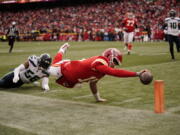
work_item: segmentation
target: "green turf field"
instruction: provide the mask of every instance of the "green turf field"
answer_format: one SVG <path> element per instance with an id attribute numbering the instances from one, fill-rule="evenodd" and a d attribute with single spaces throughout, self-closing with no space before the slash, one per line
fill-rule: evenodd
<path id="1" fill-rule="evenodd" d="M 108 101 L 104 103 L 96 103 L 93 96 L 91 94 L 87 83 L 83 84 L 81 88 L 68 89 L 54 83 L 55 78 L 50 77 L 50 91 L 46 93 L 42 92 L 41 87 L 36 87 L 31 84 L 24 85 L 18 89 L 0 90 L 0 135 L 83 135 L 171 135 L 179 135 L 180 133 L 180 78 L 180 53 L 175 53 L 176 60 L 172 61 L 170 57 L 168 45 L 166 42 L 135 42 L 132 55 L 126 55 L 126 53 L 123 49 L 123 42 L 70 42 L 71 46 L 63 58 L 68 59 L 75 60 L 101 54 L 106 48 L 115 47 L 119 49 L 124 53 L 122 67 L 116 67 L 134 71 L 139 71 L 142 69 L 147 69 L 151 70 L 154 76 L 154 80 L 164 80 L 165 84 L 165 108 L 166 112 L 162 114 L 156 114 L 153 112 L 154 106 L 154 98 L 153 83 L 146 86 L 141 84 L 138 78 L 118 78 L 107 76 L 98 82 L 98 87 L 102 97 L 107 99 Z M 28 56 L 34 54 L 38 55 L 46 52 L 54 56 L 60 47 L 65 42 L 16 42 L 13 52 L 9 55 L 7 42 L 0 42 L 0 76 L 2 76 L 26 60 Z"/>

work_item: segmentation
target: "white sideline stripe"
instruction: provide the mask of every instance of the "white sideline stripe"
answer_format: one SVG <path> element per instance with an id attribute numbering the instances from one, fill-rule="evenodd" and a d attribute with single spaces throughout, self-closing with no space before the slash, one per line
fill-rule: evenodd
<path id="1" fill-rule="evenodd" d="M 112 103 L 120 105 L 121 104 L 127 103 L 140 100 L 142 99 L 139 97 L 136 98 L 134 98 L 122 101 L 123 102 L 112 102 Z"/>
<path id="2" fill-rule="evenodd" d="M 168 53 L 154 53 L 150 54 L 140 53 L 139 56 L 154 56 L 159 55 L 166 54 Z"/>
<path id="3" fill-rule="evenodd" d="M 33 134 L 37 134 L 36 132 L 32 132 L 34 131 L 29 129 L 31 128 L 26 128 L 22 126 L 15 124 L 10 124 L 4 123 L 0 121 L 0 124 L 8 127 L 19 129 L 23 131 L 28 132 Z"/>
<path id="4" fill-rule="evenodd" d="M 39 93 L 52 93 L 61 92 L 65 90 L 48 90 L 47 92 L 43 91 Z"/>
<path id="5" fill-rule="evenodd" d="M 28 99 L 28 97 L 33 99 L 37 98 L 35 99 L 41 99 L 49 101 L 57 101 L 63 103 L 67 103 L 79 105 L 85 105 L 97 107 L 108 108 L 117 108 L 121 109 L 125 110 L 124 109 L 128 111 L 128 110 L 130 111 L 147 112 L 151 113 L 152 111 L 147 110 L 133 109 L 126 108 L 114 106 L 108 105 L 105 106 L 100 104 L 101 103 L 94 104 L 82 102 L 71 101 L 67 100 L 60 99 L 56 99 L 44 97 L 36 96 L 24 94 L 12 93 L 10 92 L 0 91 L 0 96 L 2 92 L 2 94 L 6 94 L 12 96 L 14 95 L 15 97 L 15 95 L 20 96 L 27 97 Z"/>
<path id="6" fill-rule="evenodd" d="M 90 97 L 92 97 L 91 93 L 90 95 L 87 95 L 74 97 L 76 99 L 80 99 Z"/>
<path id="7" fill-rule="evenodd" d="M 13 52 L 23 52 L 25 50 L 13 50 Z M 0 53 L 8 53 L 8 51 L 0 51 Z"/>
<path id="8" fill-rule="evenodd" d="M 10 103 L 10 104 L 14 104 L 13 103 L 13 100 L 18 100 L 16 101 L 21 105 L 16 107 L 19 108 L 27 103 L 31 106 L 35 105 L 35 107 L 38 105 L 45 105 L 45 107 L 53 107 L 53 105 L 56 109 L 56 105 L 61 104 L 62 104 L 64 107 L 65 103 L 68 109 L 68 104 L 75 107 L 80 108 L 77 106 L 82 106 L 81 108 L 84 106 L 89 108 L 96 111 L 94 111 L 94 112 L 98 111 L 98 115 L 101 116 L 100 112 L 101 108 L 104 112 L 105 111 L 109 110 L 111 112 L 113 109 L 115 116 L 120 113 L 121 115 L 122 113 L 122 119 L 123 121 L 127 113 L 131 116 L 132 113 L 132 116 L 139 116 L 137 119 L 135 118 L 136 122 L 140 120 L 142 115 L 145 117 L 147 116 L 149 120 L 152 117 L 157 119 L 157 115 L 155 114 L 154 114 L 153 110 L 149 111 L 150 110 L 131 109 L 115 106 L 105 105 L 99 104 L 95 104 L 80 102 L 70 101 L 58 99 L 54 99 L 45 97 L 41 97 L 37 96 L 22 94 L 0 91 L 0 102 L 2 97 L 4 96 L 3 104 L 4 103 L 8 105 L 9 103 L 7 102 L 9 99 L 6 100 L 5 96 L 6 97 L 13 98 L 13 99 Z M 23 123 L 24 120 L 22 118 L 22 123 L 21 121 L 16 124 L 4 120 L 0 121 L 1 125 L 9 126 L 13 128 L 18 128 L 31 133 L 35 133 L 39 135 L 50 135 L 50 134 L 54 129 L 55 128 L 45 129 L 38 129 L 34 127 L 36 126 L 29 127 L 29 125 L 33 124 L 33 121 L 28 121 L 31 123 Z M 160 116 L 165 117 L 174 117 L 179 120 L 180 116 L 179 115 L 171 113 L 164 113 L 164 114 Z M 46 121 L 50 122 L 54 122 L 52 123 L 55 124 L 59 121 L 55 121 L 55 117 L 58 117 L 52 113 L 52 115 L 45 113 L 48 117 L 48 118 L 52 117 L 52 121 Z M 32 114 L 33 118 L 37 118 L 36 113 L 38 117 L 41 114 L 36 112 L 39 112 L 43 110 L 44 109 L 41 109 L 34 112 L 33 110 Z M 4 110 L 0 110 L 2 111 L 2 118 L 8 119 L 9 116 L 7 114 L 3 114 Z M 21 113 L 25 115 L 28 112 L 23 113 L 25 111 L 21 109 L 22 110 L 17 109 L 16 113 Z M 41 123 L 44 119 L 43 115 L 39 120 Z M 15 114 L 13 117 L 17 118 L 16 119 L 20 117 L 20 116 Z M 59 114 L 61 113 L 57 111 L 59 110 L 55 110 L 55 114 Z M 7 112 L 8 112 L 12 109 L 7 107 L 4 107 L 8 109 Z M 110 115 L 111 113 L 107 115 L 104 116 L 108 117 L 113 115 Z M 45 103 L 50 103 L 49 106 Z M 138 115 L 136 114 L 141 114 L 140 116 Z M 62 128 L 63 125 L 59 127 Z M 75 125 L 75 122 L 72 124 Z M 79 112 L 83 112 L 85 111 L 81 111 Z M 127 119 L 131 118 L 127 117 Z M 64 119 L 62 118 L 62 120 L 66 120 Z M 134 122 L 132 121 L 133 122 L 129 124 L 131 124 Z"/>
<path id="9" fill-rule="evenodd" d="M 55 99 L 44 97 L 42 97 L 30 95 L 23 94 L 13 93 L 2 91 L 0 91 L 0 96 L 2 92 L 4 94 L 15 95 L 20 96 L 22 95 L 24 97 L 28 97 L 33 99 L 38 98 L 36 99 L 41 99 L 49 101 L 57 101 L 63 103 L 67 103 L 79 105 L 86 105 L 94 107 L 108 108 L 111 109 L 111 108 L 118 109 L 122 109 L 128 111 L 134 111 L 148 113 L 152 114 L 153 110 L 152 111 L 140 109 L 136 109 L 132 108 L 134 109 L 120 107 L 108 105 L 104 106 L 105 105 L 101 105 L 101 103 L 94 104 L 90 103 L 72 101 L 60 99 Z M 170 113 L 172 116 L 176 116 L 180 118 L 180 116 L 176 114 Z"/>
<path id="10" fill-rule="evenodd" d="M 180 111 L 180 106 L 176 106 L 178 107 L 173 107 L 168 109 L 167 111 L 169 112 L 173 112 L 171 113 L 175 112 Z"/>

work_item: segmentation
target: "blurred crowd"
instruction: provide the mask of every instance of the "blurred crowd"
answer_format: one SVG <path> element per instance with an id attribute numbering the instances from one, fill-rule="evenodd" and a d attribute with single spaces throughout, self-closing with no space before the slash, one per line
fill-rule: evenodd
<path id="1" fill-rule="evenodd" d="M 180 11 L 179 4 L 176 0 L 156 0 L 154 3 L 153 0 L 120 0 L 109 3 L 105 2 L 102 3 L 74 6 L 57 7 L 45 9 L 43 8 L 13 12 L 8 11 L 0 13 L 0 35 L 5 34 L 8 28 L 14 20 L 17 24 L 17 27 L 21 36 L 21 39 L 26 40 L 47 40 L 65 40 L 122 40 L 122 30 L 121 25 L 126 13 L 130 11 L 134 13 L 138 21 L 138 29 L 137 33 L 146 31 L 147 27 L 152 31 L 151 36 L 153 37 L 154 32 L 161 31 L 161 27 L 164 20 L 167 15 L 169 10 L 173 8 L 178 12 Z M 43 37 L 38 36 L 43 34 Z"/>

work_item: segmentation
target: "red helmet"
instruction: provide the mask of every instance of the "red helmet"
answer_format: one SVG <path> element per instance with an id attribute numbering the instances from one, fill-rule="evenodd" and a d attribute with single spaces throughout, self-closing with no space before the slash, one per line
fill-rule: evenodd
<path id="1" fill-rule="evenodd" d="M 114 48 L 109 48 L 105 50 L 102 54 L 102 56 L 106 57 L 106 59 L 107 57 L 110 63 L 110 65 L 120 65 L 122 62 L 122 54 L 118 49 Z"/>

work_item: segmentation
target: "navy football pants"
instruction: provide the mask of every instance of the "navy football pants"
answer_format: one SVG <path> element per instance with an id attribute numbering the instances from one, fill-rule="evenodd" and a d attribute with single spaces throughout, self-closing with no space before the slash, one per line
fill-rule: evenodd
<path id="1" fill-rule="evenodd" d="M 17 88 L 24 84 L 20 79 L 17 83 L 13 83 L 14 72 L 11 72 L 7 74 L 1 79 L 0 80 L 0 88 Z"/>

